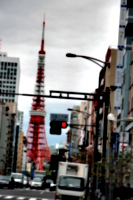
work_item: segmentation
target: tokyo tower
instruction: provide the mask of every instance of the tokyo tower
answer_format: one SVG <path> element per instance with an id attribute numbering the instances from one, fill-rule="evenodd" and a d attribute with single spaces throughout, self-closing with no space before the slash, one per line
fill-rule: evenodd
<path id="1" fill-rule="evenodd" d="M 32 104 L 30 112 L 30 118 L 28 127 L 26 135 L 27 141 L 27 154 L 28 162 L 34 162 L 37 170 L 43 170 L 43 166 L 44 160 L 49 161 L 50 161 L 51 157 L 50 149 L 49 148 L 47 142 L 45 128 L 45 114 L 46 116 L 45 107 L 45 102 L 44 97 L 36 96 L 34 96 L 32 100 Z M 43 21 L 42 39 L 41 42 L 41 48 L 38 54 L 38 64 L 36 80 L 34 91 L 34 94 L 37 95 L 44 95 L 44 76 L 45 58 L 44 41 L 44 37 L 45 21 Z"/>

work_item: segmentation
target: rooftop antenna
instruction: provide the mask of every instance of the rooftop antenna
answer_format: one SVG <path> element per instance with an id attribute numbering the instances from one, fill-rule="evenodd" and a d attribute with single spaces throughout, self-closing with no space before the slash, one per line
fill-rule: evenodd
<path id="1" fill-rule="evenodd" d="M 45 23 L 45 13 L 44 15 L 43 25 L 42 34 L 41 47 L 40 52 L 39 50 L 39 54 L 45 54 L 44 45 L 44 37 Z"/>

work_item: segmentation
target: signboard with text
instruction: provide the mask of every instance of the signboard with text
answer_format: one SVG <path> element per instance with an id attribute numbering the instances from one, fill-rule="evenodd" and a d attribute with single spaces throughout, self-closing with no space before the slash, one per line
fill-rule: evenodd
<path id="1" fill-rule="evenodd" d="M 68 114 L 50 114 L 50 121 L 54 120 L 55 121 L 64 121 L 68 122 Z"/>

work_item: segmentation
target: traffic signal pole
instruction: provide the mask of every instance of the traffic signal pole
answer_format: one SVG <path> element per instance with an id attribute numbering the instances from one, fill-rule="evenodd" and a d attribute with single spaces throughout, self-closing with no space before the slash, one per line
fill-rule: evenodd
<path id="1" fill-rule="evenodd" d="M 104 164 L 102 168 L 102 185 L 101 183 L 102 187 L 102 192 L 105 196 L 105 190 L 106 192 L 106 199 L 108 199 L 108 181 L 107 179 L 106 186 L 106 190 L 105 187 L 105 163 L 106 153 L 106 149 L 107 133 L 107 125 L 108 121 L 107 123 L 108 109 L 110 97 L 110 88 L 108 87 L 106 87 L 106 91 L 105 92 L 106 96 L 104 97 L 105 101 L 105 105 L 104 118 L 104 123 L 103 138 L 103 142 L 102 157 L 102 161 Z"/>
<path id="2" fill-rule="evenodd" d="M 96 177 L 98 176 L 96 176 L 97 170 L 97 162 L 98 148 L 98 140 L 99 126 L 99 106 L 100 100 L 99 96 L 100 98 L 99 91 L 98 89 L 97 105 L 96 110 L 96 129 L 94 137 L 94 162 L 93 175 L 94 173 L 93 178 L 93 190 L 95 191 L 97 187 L 96 183 L 97 183 Z"/>

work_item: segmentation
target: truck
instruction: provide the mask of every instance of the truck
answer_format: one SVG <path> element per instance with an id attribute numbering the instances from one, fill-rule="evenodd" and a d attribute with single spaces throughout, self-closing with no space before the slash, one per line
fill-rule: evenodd
<path id="1" fill-rule="evenodd" d="M 75 163 L 67 162 L 59 162 L 58 172 L 57 176 L 56 185 L 55 200 L 58 199 L 66 200 L 70 199 L 79 200 L 83 200 L 85 197 L 87 187 L 86 189 L 86 187 L 88 171 L 88 164 Z"/>
<path id="2" fill-rule="evenodd" d="M 41 170 L 43 171 L 37 170 L 35 170 L 34 173 L 34 178 L 37 177 L 41 178 L 41 180 L 45 180 L 44 179 L 46 176 L 46 171 Z"/>

